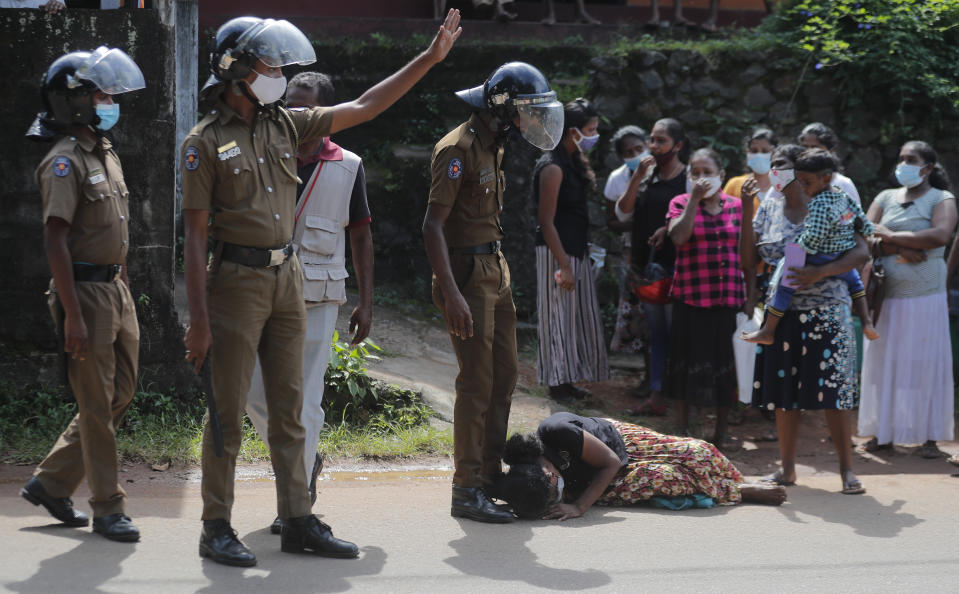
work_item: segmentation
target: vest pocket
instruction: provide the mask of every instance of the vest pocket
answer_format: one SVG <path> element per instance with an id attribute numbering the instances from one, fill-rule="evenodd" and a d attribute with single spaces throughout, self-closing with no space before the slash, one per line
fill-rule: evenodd
<path id="1" fill-rule="evenodd" d="M 336 221 L 316 215 L 306 215 L 305 228 L 300 244 L 301 249 L 328 257 L 334 254 L 337 243 L 337 239 L 340 228 Z"/>
<path id="2" fill-rule="evenodd" d="M 84 202 L 84 214 L 83 219 L 84 223 L 98 227 L 107 225 L 110 221 L 113 213 L 113 192 L 108 181 L 104 181 L 96 184 L 86 184 L 83 186 Z"/>

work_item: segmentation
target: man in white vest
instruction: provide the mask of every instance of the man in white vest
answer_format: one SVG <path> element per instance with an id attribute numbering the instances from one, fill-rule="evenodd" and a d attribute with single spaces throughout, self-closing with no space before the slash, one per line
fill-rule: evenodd
<path id="1" fill-rule="evenodd" d="M 324 383 L 339 306 L 346 302 L 346 239 L 348 234 L 359 292 L 359 303 L 350 316 L 349 331 L 353 333 L 352 344 L 358 344 L 369 335 L 372 317 L 373 269 L 373 245 L 370 227 L 371 217 L 366 194 L 365 172 L 360 157 L 340 147 L 327 136 L 320 141 L 301 144 L 297 156 L 297 174 L 301 181 L 298 187 L 293 243 L 304 272 L 303 292 L 307 310 L 307 329 L 304 350 L 304 397 L 301 420 L 305 430 L 305 464 L 307 475 L 312 477 L 309 485 L 311 502 L 316 500 L 316 480 L 324 464 L 316 448 L 326 415 L 322 407 Z M 292 109 L 334 105 L 334 89 L 329 76 L 316 72 L 303 72 L 291 78 L 287 90 L 287 104 Z M 257 361 L 247 401 L 247 413 L 264 443 L 268 438 L 268 416 L 261 367 Z M 283 525 L 278 516 L 271 526 L 271 533 L 280 534 Z"/>

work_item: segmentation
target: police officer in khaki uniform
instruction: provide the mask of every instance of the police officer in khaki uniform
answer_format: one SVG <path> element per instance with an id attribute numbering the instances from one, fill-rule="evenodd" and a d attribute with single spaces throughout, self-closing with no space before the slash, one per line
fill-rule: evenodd
<path id="1" fill-rule="evenodd" d="M 213 393 L 221 419 L 225 458 L 215 457 L 209 423 L 204 435 L 202 493 L 204 504 L 200 554 L 222 564 L 252 566 L 257 561 L 230 526 L 236 456 L 241 440 L 242 417 L 256 357 L 260 359 L 268 413 L 268 439 L 276 478 L 278 514 L 283 521 L 281 547 L 284 552 L 305 552 L 334 557 L 356 557 L 359 551 L 354 544 L 334 538 L 329 527 L 313 516 L 304 465 L 304 430 L 301 423 L 304 337 L 306 324 L 301 267 L 291 245 L 298 178 L 296 174 L 296 147 L 373 118 L 406 93 L 430 68 L 444 58 L 460 34 L 458 11 L 451 10 L 429 48 L 406 66 L 353 101 L 335 106 L 288 110 L 277 102 L 288 88 L 280 67 L 315 62 L 314 50 L 305 36 L 289 22 L 240 16 L 219 28 L 211 58 L 212 77 L 202 93 L 216 103 L 184 140 L 181 152 L 185 233 L 185 257 L 190 323 L 185 340 L 188 358 L 198 371 L 210 350 Z M 212 234 L 216 246 L 207 272 L 207 233 Z"/>
<path id="2" fill-rule="evenodd" d="M 485 522 L 504 523 L 514 520 L 512 513 L 493 504 L 487 493 L 499 479 L 512 394 L 517 378 L 516 316 L 510 288 L 509 269 L 499 247 L 504 235 L 499 221 L 506 179 L 502 170 L 503 145 L 514 127 L 527 141 L 543 150 L 551 150 L 559 142 L 563 128 L 563 109 L 544 76 L 531 65 L 515 61 L 499 67 L 483 85 L 456 93 L 475 109 L 471 118 L 438 141 L 432 155 L 432 181 L 423 231 L 427 251 L 433 270 L 433 299 L 443 313 L 460 368 L 456 381 L 456 400 L 454 408 L 454 472 L 451 515 Z"/>
<path id="3" fill-rule="evenodd" d="M 94 512 L 93 531 L 116 541 L 138 541 L 139 531 L 124 513 L 125 493 L 118 481 L 115 431 L 133 397 L 136 385 L 139 331 L 125 265 L 128 246 L 128 192 L 118 157 L 103 134 L 116 123 L 120 111 L 111 96 L 145 87 L 144 78 L 136 64 L 121 50 L 101 47 L 92 52 L 73 52 L 56 59 L 44 76 L 41 90 L 47 112 L 39 114 L 26 136 L 55 143 L 35 172 L 43 203 L 44 240 L 52 277 L 48 302 L 63 341 L 68 377 L 79 411 L 20 493 L 34 505 L 42 505 L 56 518 L 69 526 L 87 526 L 89 517 L 73 508 L 70 497 L 85 476 L 92 494 L 89 502 Z"/>

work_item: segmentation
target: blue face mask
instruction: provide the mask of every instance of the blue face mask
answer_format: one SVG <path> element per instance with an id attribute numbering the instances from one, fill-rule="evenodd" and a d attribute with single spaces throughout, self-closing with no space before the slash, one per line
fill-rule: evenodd
<path id="1" fill-rule="evenodd" d="M 895 175 L 898 181 L 905 187 L 910 188 L 920 185 L 923 181 L 923 178 L 920 172 L 923 166 L 914 165 L 903 163 L 899 163 L 895 170 Z"/>
<path id="2" fill-rule="evenodd" d="M 644 151 L 634 157 L 624 159 L 624 163 L 626 164 L 630 171 L 635 171 L 638 167 L 639 164 L 642 159 L 650 155 L 649 151 Z"/>
<path id="3" fill-rule="evenodd" d="M 112 128 L 117 122 L 120 116 L 120 108 L 118 104 L 96 104 L 95 109 L 96 115 L 99 117 L 100 121 L 96 126 L 96 128 L 102 131 L 106 131 Z"/>

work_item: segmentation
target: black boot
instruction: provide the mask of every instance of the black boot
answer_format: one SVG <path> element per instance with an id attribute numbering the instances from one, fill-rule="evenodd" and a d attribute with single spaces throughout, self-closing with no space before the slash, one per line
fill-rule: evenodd
<path id="1" fill-rule="evenodd" d="M 34 505 L 42 505 L 53 517 L 66 525 L 74 527 L 86 526 L 89 521 L 88 517 L 85 513 L 75 510 L 70 498 L 55 498 L 49 495 L 36 477 L 32 477 L 20 491 L 21 496 Z"/>
<path id="2" fill-rule="evenodd" d="M 101 517 L 94 517 L 93 522 L 93 532 L 98 533 L 111 540 L 123 542 L 135 542 L 140 540 L 140 533 L 129 517 L 121 513 L 117 513 Z"/>
<path id="3" fill-rule="evenodd" d="M 311 481 L 309 485 L 309 492 L 311 501 L 311 505 L 316 503 L 317 496 L 317 490 L 316 485 L 318 475 L 322 472 L 324 463 L 323 458 L 317 452 L 311 476 Z M 278 535 L 282 534 L 283 521 L 278 515 L 274 520 L 269 529 L 271 534 Z"/>
<path id="4" fill-rule="evenodd" d="M 451 516 L 456 517 L 462 517 L 482 522 L 493 523 L 509 523 L 514 521 L 514 515 L 508 511 L 500 508 L 491 501 L 481 488 L 474 487 L 470 488 L 453 486 L 452 493 Z"/>
<path id="5" fill-rule="evenodd" d="M 255 566 L 257 562 L 253 553 L 238 539 L 237 534 L 226 520 L 219 519 L 203 521 L 203 529 L 199 546 L 199 553 L 201 557 L 209 558 L 218 563 L 234 566 L 245 567 Z"/>
<path id="6" fill-rule="evenodd" d="M 313 515 L 284 519 L 282 532 L 281 551 L 291 553 L 311 553 L 322 556 L 340 558 L 356 558 L 359 553 L 358 548 L 355 544 L 335 538 L 332 534 L 331 528 Z"/>

